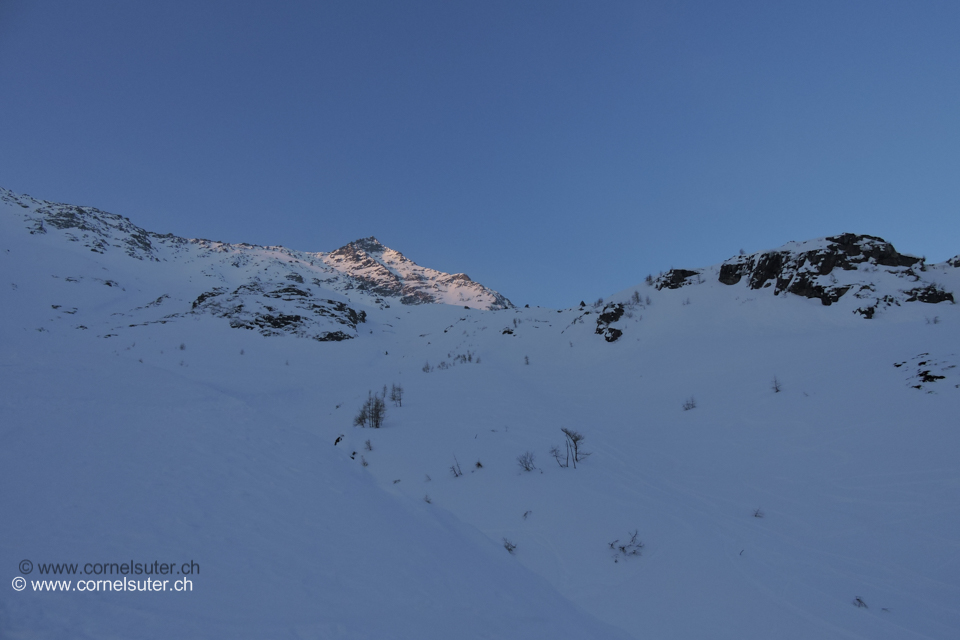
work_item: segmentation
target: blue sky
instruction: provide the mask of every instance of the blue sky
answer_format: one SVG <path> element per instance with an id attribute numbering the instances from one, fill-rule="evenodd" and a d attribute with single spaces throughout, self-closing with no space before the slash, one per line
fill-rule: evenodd
<path id="1" fill-rule="evenodd" d="M 0 185 L 45 199 L 98 206 L 156 232 L 325 252 L 370 234 L 426 267 L 467 274 L 520 304 L 560 307 L 611 294 L 668 267 L 703 267 L 736 254 L 845 231 L 881 235 L 903 250 L 939 261 L 960 253 L 960 6 L 959 2 L 560 2 L 137 2 L 2 0 L 0 6 Z"/>

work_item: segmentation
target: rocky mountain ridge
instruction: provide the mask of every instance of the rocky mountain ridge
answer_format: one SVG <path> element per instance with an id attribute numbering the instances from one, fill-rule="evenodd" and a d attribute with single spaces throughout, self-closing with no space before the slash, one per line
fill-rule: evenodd
<path id="1" fill-rule="evenodd" d="M 83 252 L 63 252 L 64 243 L 75 243 L 96 255 L 86 259 L 94 268 L 63 270 L 50 274 L 61 283 L 69 283 L 73 289 L 51 300 L 59 318 L 81 329 L 95 328 L 98 335 L 111 336 L 123 328 L 209 317 L 227 321 L 231 327 L 252 330 L 267 336 L 290 335 L 324 341 L 354 339 L 372 312 L 383 312 L 394 306 L 438 304 L 486 310 L 516 309 L 504 296 L 471 280 L 466 274 L 450 274 L 422 267 L 372 237 L 359 239 L 329 253 L 302 252 L 285 248 L 189 239 L 146 231 L 123 217 L 94 208 L 47 202 L 0 189 L 0 206 L 8 215 L 1 219 L 15 233 L 28 233 L 57 256 L 84 256 Z M 617 342 L 626 330 L 635 331 L 647 307 L 667 302 L 678 292 L 711 291 L 711 304 L 728 306 L 743 297 L 805 298 L 869 319 L 914 301 L 925 305 L 954 304 L 960 255 L 940 264 L 927 264 L 924 258 L 898 253 L 891 243 L 874 236 L 845 233 L 731 258 L 706 269 L 672 269 L 645 283 L 599 302 L 593 310 L 567 308 L 571 324 L 589 322 L 606 342 Z M 83 309 L 100 300 L 100 315 L 85 316 Z M 680 293 L 680 303 L 689 304 L 688 293 Z M 515 324 L 501 333 L 514 334 Z"/>
<path id="2" fill-rule="evenodd" d="M 876 236 L 843 233 L 839 235 L 803 242 L 791 242 L 778 249 L 736 256 L 711 269 L 694 270 L 672 269 L 655 279 L 656 289 L 676 289 L 702 283 L 712 275 L 718 282 L 728 286 L 744 283 L 749 290 L 771 289 L 774 296 L 786 293 L 819 300 L 825 307 L 835 303 L 847 294 L 865 302 L 853 311 L 865 318 L 872 318 L 879 309 L 909 302 L 935 303 L 955 301 L 954 294 L 930 276 L 939 270 L 954 268 L 960 263 L 960 255 L 939 265 L 926 265 L 924 258 L 898 253 L 892 244 Z"/>
<path id="3" fill-rule="evenodd" d="M 505 309 L 514 306 L 503 296 L 461 274 L 448 274 L 420 266 L 373 238 L 360 239 L 330 253 L 294 251 L 288 248 L 226 243 L 150 232 L 134 224 L 127 218 L 91 207 L 48 202 L 0 188 L 0 205 L 33 236 L 51 236 L 51 240 L 77 243 L 91 252 L 109 259 L 115 266 L 142 272 L 141 291 L 151 299 L 111 314 L 113 320 L 128 319 L 128 325 L 165 323 L 188 317 L 208 315 L 228 320 L 232 327 L 255 330 L 265 335 L 289 334 L 325 341 L 355 338 L 358 324 L 364 322 L 367 314 L 357 306 L 387 308 L 391 305 L 448 304 L 484 309 Z M 122 276 L 106 280 L 124 290 L 127 283 Z M 85 279 L 78 274 L 62 274 L 66 282 L 80 282 Z M 159 280 L 165 282 L 143 286 L 144 280 Z M 197 283 L 192 274 L 203 276 Z"/>

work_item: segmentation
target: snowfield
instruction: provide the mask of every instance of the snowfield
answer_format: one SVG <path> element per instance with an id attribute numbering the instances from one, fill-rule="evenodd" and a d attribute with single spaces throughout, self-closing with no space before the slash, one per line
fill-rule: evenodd
<path id="1" fill-rule="evenodd" d="M 960 636 L 960 315 L 951 300 L 931 301 L 960 290 L 960 268 L 888 253 L 875 239 L 811 240 L 690 272 L 668 273 L 611 296 L 599 307 L 577 305 L 584 293 L 572 292 L 570 309 L 518 308 L 480 284 L 420 267 L 369 238 L 347 246 L 345 267 L 325 255 L 151 235 L 91 209 L 53 205 L 5 191 L 0 207 L 0 385 L 0 566 L 5 568 L 0 624 L 2 638 L 776 638 L 951 639 Z M 40 564 L 132 563 L 197 564 L 190 591 L 76 591 L 77 581 L 104 580 L 100 575 L 41 575 Z M 387 388 L 384 428 L 357 428 L 353 420 L 364 401 Z M 804 254 L 840 244 L 864 260 L 829 270 Z M 584 459 L 567 465 L 564 428 L 581 433 Z M 35 582 L 71 580 L 68 592 L 36 591 Z M 763 280 L 775 252 L 786 252 L 770 287 Z M 393 384 L 403 387 L 401 407 L 388 398 Z M 526 472 L 517 458 L 530 452 L 534 467 Z M 743 279 L 722 283 L 736 267 Z"/>

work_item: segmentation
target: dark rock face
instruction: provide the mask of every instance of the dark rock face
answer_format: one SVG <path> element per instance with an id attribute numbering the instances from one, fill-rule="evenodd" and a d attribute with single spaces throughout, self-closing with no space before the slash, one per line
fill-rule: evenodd
<path id="1" fill-rule="evenodd" d="M 786 292 L 805 297 L 820 299 L 823 305 L 828 306 L 836 302 L 851 289 L 852 285 L 839 285 L 821 280 L 821 276 L 828 276 L 834 269 L 853 270 L 864 264 L 874 267 L 886 267 L 897 270 L 904 275 L 916 277 L 912 270 L 914 266 L 922 267 L 922 259 L 898 253 L 891 244 L 878 237 L 847 233 L 827 238 L 827 245 L 807 250 L 782 250 L 732 258 L 721 265 L 719 279 L 722 284 L 735 285 L 747 276 L 750 289 L 759 289 L 773 286 L 775 295 Z M 872 313 L 863 312 L 864 317 L 871 317 Z"/>
<path id="2" fill-rule="evenodd" d="M 271 290 L 258 282 L 250 282 L 237 288 L 231 292 L 224 288 L 218 288 L 202 294 L 192 303 L 191 314 L 207 314 L 230 320 L 230 327 L 256 330 L 264 336 L 289 335 L 312 338 L 319 341 L 339 341 L 355 337 L 342 329 L 330 330 L 331 325 L 347 328 L 355 331 L 358 324 L 365 322 L 367 313 L 357 311 L 340 301 L 314 298 L 307 292 L 292 286 Z"/>
<path id="3" fill-rule="evenodd" d="M 624 313 L 624 309 L 623 305 L 618 303 L 614 305 L 605 307 L 599 316 L 597 321 L 597 325 L 604 324 L 608 325 L 620 319 Z"/>
<path id="4" fill-rule="evenodd" d="M 615 342 L 622 334 L 622 330 L 609 326 L 621 318 L 624 314 L 624 305 L 620 303 L 606 305 L 602 310 L 597 319 L 597 327 L 595 333 L 603 336 L 607 342 Z"/>
<path id="5" fill-rule="evenodd" d="M 671 269 L 656 279 L 656 286 L 657 290 L 668 289 L 676 289 L 689 284 L 693 284 L 689 279 L 700 275 L 700 271 L 693 271 L 681 269 Z"/>
<path id="6" fill-rule="evenodd" d="M 413 291 L 399 298 L 401 303 L 407 305 L 411 305 L 424 304 L 434 302 L 434 299 L 428 294 L 422 291 Z"/>
<path id="7" fill-rule="evenodd" d="M 934 304 L 947 301 L 953 303 L 955 302 L 953 294 L 942 289 L 933 283 L 926 286 L 914 289 L 904 292 L 908 295 L 907 302 L 917 301 Z"/>
<path id="8" fill-rule="evenodd" d="M 887 295 L 875 299 L 873 303 L 869 305 L 855 309 L 853 313 L 861 315 L 864 319 L 872 319 L 878 310 L 894 306 L 900 306 L 900 302 L 892 296 Z M 858 297 L 869 297 L 859 294 L 858 294 Z"/>

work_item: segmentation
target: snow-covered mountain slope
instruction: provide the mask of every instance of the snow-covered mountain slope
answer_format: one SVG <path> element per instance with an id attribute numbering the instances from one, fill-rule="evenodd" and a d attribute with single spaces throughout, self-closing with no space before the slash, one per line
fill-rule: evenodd
<path id="1" fill-rule="evenodd" d="M 40 570 L 27 574 L 27 589 L 0 598 L 0 637 L 102 637 L 499 638 L 955 638 L 960 630 L 960 372 L 960 313 L 955 303 L 909 293 L 920 287 L 955 295 L 960 281 L 956 260 L 929 266 L 865 235 L 792 244 L 685 274 L 676 270 L 609 297 L 601 307 L 485 310 L 450 304 L 397 305 L 386 293 L 309 286 L 363 316 L 344 341 L 316 341 L 309 333 L 238 331 L 211 312 L 164 318 L 163 305 L 191 305 L 223 275 L 226 297 L 257 274 L 258 267 L 221 269 L 210 248 L 163 261 L 162 244 L 149 238 L 160 263 L 131 258 L 123 241 L 98 253 L 54 232 L 30 234 L 22 219 L 7 215 L 0 224 L 0 331 L 5 347 L 0 354 L 0 497 L 10 518 L 0 519 L 0 562 L 12 580 L 22 559 L 40 563 L 195 561 L 201 566 L 191 593 L 51 593 L 32 590 Z M 282 248 L 222 252 L 277 266 L 270 285 L 312 286 L 300 258 Z M 383 429 L 354 427 L 355 416 L 373 393 L 387 402 Z M 351 250 L 407 277 L 412 268 L 368 240 Z M 561 428 L 578 432 L 584 458 L 572 464 Z M 326 254 L 312 265 L 343 281 Z M 859 311 L 885 295 L 897 300 L 867 315 Z M 803 294 L 820 286 L 829 302 Z M 402 399 L 390 401 L 392 386 L 403 387 Z M 284 278 L 294 270 L 305 283 Z"/>
<path id="2" fill-rule="evenodd" d="M 78 285 L 80 301 L 105 298 L 89 291 L 103 285 L 116 288 L 127 295 L 110 294 L 109 313 L 76 324 L 106 335 L 137 324 L 166 323 L 209 314 L 226 320 L 234 328 L 252 329 L 264 335 L 290 334 L 324 341 L 354 338 L 365 314 L 353 307 L 438 303 L 488 309 L 512 308 L 508 299 L 460 274 L 451 275 L 418 266 L 398 252 L 388 249 L 372 237 L 357 241 L 330 253 L 307 253 L 282 248 L 187 239 L 145 231 L 123 217 L 92 208 L 46 202 L 0 189 L 0 218 L 10 234 L 22 228 L 58 254 L 72 244 L 89 251 L 73 251 L 67 261 L 71 264 L 50 275 Z M 82 264 L 99 265 L 93 280 L 84 280 Z M 84 308 L 69 306 L 74 321 Z"/>

